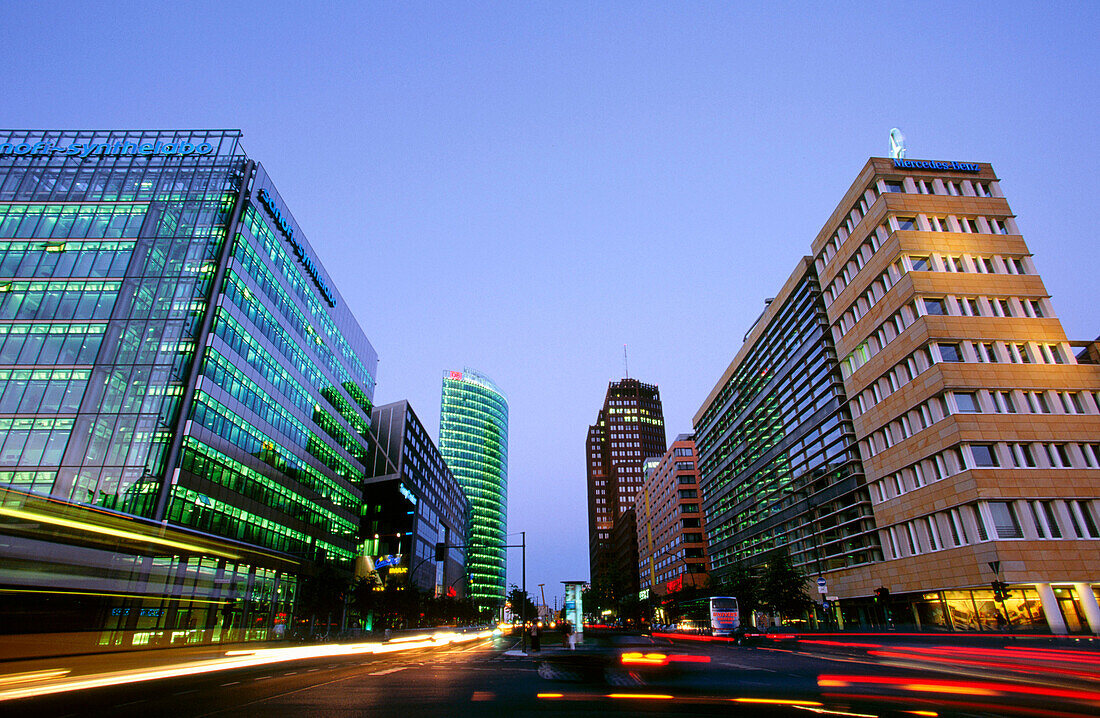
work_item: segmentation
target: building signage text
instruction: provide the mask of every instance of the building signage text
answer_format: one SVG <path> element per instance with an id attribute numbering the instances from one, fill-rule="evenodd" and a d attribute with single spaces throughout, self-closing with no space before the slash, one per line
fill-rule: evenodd
<path id="1" fill-rule="evenodd" d="M 42 141 L 33 143 L 0 143 L 0 155 L 29 156 L 49 156 L 60 155 L 66 157 L 78 157 L 83 160 L 93 156 L 157 156 L 178 157 L 194 155 L 208 155 L 214 152 L 214 146 L 209 143 L 172 142 L 138 143 L 127 141 L 119 141 L 112 143 L 74 143 L 67 145 L 58 145 L 51 142 Z"/>
<path id="2" fill-rule="evenodd" d="M 941 161 L 913 160 L 901 158 L 894 158 L 893 162 L 894 168 L 905 169 L 917 169 L 944 170 L 966 172 L 980 172 L 980 167 L 978 164 L 970 163 L 963 163 L 951 161 Z"/>
<path id="3" fill-rule="evenodd" d="M 265 188 L 261 188 L 257 195 L 275 221 L 277 226 L 294 249 L 295 253 L 315 282 L 319 290 L 331 306 L 336 306 L 335 298 L 323 277 L 319 269 L 310 256 L 306 253 L 304 248 L 295 235 L 295 230 L 287 215 L 280 210 L 274 198 Z"/>

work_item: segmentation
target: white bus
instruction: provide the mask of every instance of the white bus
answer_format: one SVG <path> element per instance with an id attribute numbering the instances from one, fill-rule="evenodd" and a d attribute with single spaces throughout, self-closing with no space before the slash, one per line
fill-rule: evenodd
<path id="1" fill-rule="evenodd" d="M 739 610 L 737 599 L 733 597 L 724 597 L 717 596 L 709 598 L 711 631 L 713 636 L 732 636 L 740 626 Z"/>

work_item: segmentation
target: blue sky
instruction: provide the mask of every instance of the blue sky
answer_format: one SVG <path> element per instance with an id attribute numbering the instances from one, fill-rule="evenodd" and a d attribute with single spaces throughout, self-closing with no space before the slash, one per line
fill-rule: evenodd
<path id="1" fill-rule="evenodd" d="M 528 585 L 556 595 L 562 580 L 588 578 L 583 441 L 610 381 L 623 376 L 622 345 L 629 345 L 630 374 L 660 385 L 670 438 L 691 430 L 691 418 L 737 350 L 749 325 L 789 274 L 869 156 L 886 155 L 891 126 L 906 131 L 911 157 L 992 162 L 1071 340 L 1100 335 L 1096 314 L 1095 176 L 1099 10 L 1096 3 L 470 3 L 71 3 L 12 4 L 0 23 L 3 125 L 34 128 L 241 127 L 249 154 L 261 160 L 380 355 L 378 403 L 407 398 L 436 436 L 442 370 L 471 366 L 491 376 L 507 392 L 511 405 L 510 531 L 528 531 Z M 510 564 L 510 582 L 519 583 L 518 551 Z"/>

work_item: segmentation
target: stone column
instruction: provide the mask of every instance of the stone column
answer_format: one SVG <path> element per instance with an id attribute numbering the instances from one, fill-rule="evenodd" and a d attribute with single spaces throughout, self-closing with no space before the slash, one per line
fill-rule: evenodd
<path id="1" fill-rule="evenodd" d="M 1036 588 L 1040 598 L 1043 610 L 1049 626 L 1052 632 L 1057 635 L 1068 635 L 1068 630 L 1055 594 L 1049 583 L 1036 583 Z"/>
<path id="2" fill-rule="evenodd" d="M 1077 594 L 1090 628 L 1094 635 L 1100 635 L 1100 605 L 1098 603 L 1094 592 L 1090 583 L 1075 583 L 1073 585 Z"/>

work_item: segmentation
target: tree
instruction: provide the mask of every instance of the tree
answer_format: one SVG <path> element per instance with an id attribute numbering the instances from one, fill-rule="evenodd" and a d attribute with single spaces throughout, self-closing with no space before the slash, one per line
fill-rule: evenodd
<path id="1" fill-rule="evenodd" d="M 321 564 L 313 575 L 305 576 L 299 588 L 297 604 L 299 617 L 310 616 L 310 633 L 312 633 L 316 618 L 321 617 L 326 619 L 326 634 L 330 630 L 333 614 L 340 616 L 344 608 L 344 597 L 350 585 L 346 574 L 327 564 Z"/>
<path id="2" fill-rule="evenodd" d="M 781 550 L 769 561 L 763 574 L 761 603 L 772 612 L 781 616 L 799 615 L 804 611 L 812 607 L 813 603 L 806 592 L 806 577 L 794 567 L 787 550 Z"/>
<path id="3" fill-rule="evenodd" d="M 525 618 L 528 620 L 535 620 L 538 616 L 538 610 L 536 606 L 525 592 L 514 586 L 508 596 L 508 602 L 510 602 L 512 615 L 516 618 Z"/>
<path id="4" fill-rule="evenodd" d="M 719 586 L 719 590 L 737 599 L 740 613 L 744 624 L 750 623 L 755 612 L 761 608 L 761 581 L 743 566 L 736 566 L 725 578 Z"/>

